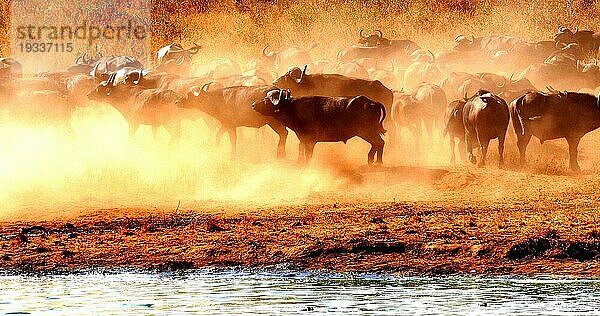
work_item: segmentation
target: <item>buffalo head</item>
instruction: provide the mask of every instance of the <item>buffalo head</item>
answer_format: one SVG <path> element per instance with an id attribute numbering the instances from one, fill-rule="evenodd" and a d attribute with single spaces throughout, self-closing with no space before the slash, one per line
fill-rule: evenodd
<path id="1" fill-rule="evenodd" d="M 193 55 L 197 54 L 201 48 L 201 46 L 195 43 L 193 47 L 186 49 L 184 49 L 182 45 L 178 43 L 173 43 L 161 48 L 157 53 L 157 70 L 177 74 L 188 74 Z"/>
<path id="2" fill-rule="evenodd" d="M 177 107 L 186 108 L 197 108 L 201 107 L 208 102 L 208 94 L 209 88 L 213 83 L 212 81 L 202 85 L 201 87 L 195 86 L 191 88 L 185 96 L 175 102 Z"/>
<path id="3" fill-rule="evenodd" d="M 16 60 L 12 58 L 0 58 L 0 78 L 21 78 L 22 76 L 22 65 Z"/>
<path id="4" fill-rule="evenodd" d="M 467 37 L 463 35 L 458 35 L 455 39 L 456 44 L 453 49 L 456 51 L 466 51 L 473 50 L 477 47 L 474 47 L 475 37 L 472 35 L 469 36 L 471 37 Z"/>
<path id="5" fill-rule="evenodd" d="M 88 99 L 92 100 L 93 101 L 102 101 L 106 99 L 106 98 L 110 96 L 114 88 L 114 74 L 111 74 L 108 79 L 109 80 L 103 81 L 98 85 L 97 85 L 95 89 L 91 91 L 87 94 Z"/>
<path id="6" fill-rule="evenodd" d="M 263 100 L 257 101 L 252 104 L 252 108 L 260 114 L 268 116 L 272 116 L 279 112 L 284 107 L 292 100 L 290 89 L 280 89 L 278 90 L 272 90 L 267 92 L 266 96 Z"/>
<path id="7" fill-rule="evenodd" d="M 306 75 L 307 65 L 305 65 L 302 70 L 298 67 L 294 67 L 289 70 L 286 74 L 275 80 L 273 84 L 278 87 L 284 89 L 290 89 L 296 86 L 301 85 Z"/>
<path id="8" fill-rule="evenodd" d="M 272 63 L 274 64 L 279 53 L 280 52 L 274 51 L 267 52 L 267 50 L 269 46 L 267 45 L 262 49 L 262 53 L 263 57 L 264 57 Z"/>
<path id="9" fill-rule="evenodd" d="M 575 29 L 575 32 L 571 31 L 570 29 L 563 26 L 560 26 L 557 33 L 554 36 L 554 40 L 557 44 L 567 44 L 571 43 L 575 41 L 575 35 L 578 31 L 578 28 Z"/>
<path id="10" fill-rule="evenodd" d="M 383 37 L 383 33 L 379 30 L 374 31 L 378 34 L 372 34 L 368 36 L 363 35 L 363 30 L 361 29 L 359 33 L 360 38 L 358 42 L 362 45 L 368 47 L 376 47 L 380 45 L 389 45 L 390 41 L 387 39 Z"/>
<path id="11" fill-rule="evenodd" d="M 102 54 L 97 54 L 97 56 L 93 58 L 89 56 L 85 52 L 75 60 L 75 65 L 69 67 L 67 70 L 69 73 L 78 74 L 89 74 L 93 68 L 98 59 L 102 57 Z"/>

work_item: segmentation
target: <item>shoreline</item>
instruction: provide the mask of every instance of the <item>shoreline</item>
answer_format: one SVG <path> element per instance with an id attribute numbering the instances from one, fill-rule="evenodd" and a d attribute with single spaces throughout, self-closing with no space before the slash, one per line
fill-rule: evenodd
<path id="1" fill-rule="evenodd" d="M 382 273 L 400 276 L 536 277 L 545 276 L 594 279 L 600 277 L 600 234 L 596 227 L 596 211 L 591 207 L 587 210 L 566 204 L 564 209 L 559 210 L 549 207 L 476 205 L 468 206 L 453 203 L 431 202 L 401 203 L 397 202 L 363 203 L 327 204 L 259 209 L 181 211 L 113 210 L 81 216 L 67 220 L 54 220 L 38 222 L 0 222 L 0 273 L 17 274 L 69 274 L 92 270 L 105 271 L 128 269 L 151 272 L 178 271 L 195 271 L 206 268 L 265 269 L 284 266 L 293 271 L 320 271 L 336 273 Z M 556 221 L 560 217 L 568 216 L 569 221 Z"/>

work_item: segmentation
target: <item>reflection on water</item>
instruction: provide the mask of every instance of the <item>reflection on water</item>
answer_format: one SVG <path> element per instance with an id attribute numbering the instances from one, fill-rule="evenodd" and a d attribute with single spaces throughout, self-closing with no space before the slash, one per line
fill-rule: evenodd
<path id="1" fill-rule="evenodd" d="M 41 276 L 0 276 L 0 314 L 42 314 L 55 313 L 72 315 L 77 314 L 177 314 L 192 312 L 208 315 L 256 314 L 329 313 L 370 315 L 427 314 L 583 314 L 598 313 L 600 309 L 600 280 L 514 279 L 501 278 L 491 279 L 458 277 L 450 278 L 409 278 L 384 275 L 321 274 L 311 273 L 226 270 L 201 270 L 185 274 L 128 272 L 112 273 L 88 273 L 76 275 Z"/>

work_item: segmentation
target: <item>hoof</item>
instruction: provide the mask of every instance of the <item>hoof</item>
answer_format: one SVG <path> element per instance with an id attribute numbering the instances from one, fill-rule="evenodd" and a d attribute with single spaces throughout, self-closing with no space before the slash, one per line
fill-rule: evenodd
<path id="1" fill-rule="evenodd" d="M 581 168 L 577 165 L 573 165 L 575 166 L 570 166 L 570 169 L 575 172 L 581 172 Z"/>
<path id="2" fill-rule="evenodd" d="M 473 155 L 469 155 L 469 157 L 468 158 L 470 163 L 475 164 L 477 163 L 477 158 Z"/>

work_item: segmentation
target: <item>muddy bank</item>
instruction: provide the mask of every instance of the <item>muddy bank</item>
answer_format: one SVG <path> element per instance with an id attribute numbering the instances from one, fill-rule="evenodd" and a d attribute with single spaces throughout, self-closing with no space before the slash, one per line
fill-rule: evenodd
<path id="1" fill-rule="evenodd" d="M 299 269 L 319 269 L 335 271 L 388 272 L 404 275 L 553 275 L 587 277 L 600 277 L 600 232 L 597 225 L 597 212 L 565 204 L 558 207 L 499 207 L 487 205 L 461 205 L 457 203 L 429 202 L 425 203 L 361 203 L 327 204 L 272 208 L 253 208 L 225 211 L 217 209 L 174 211 L 120 209 L 108 210 L 72 219 L 36 222 L 5 222 L 0 224 L 0 269 L 10 272 L 60 272 L 96 268 L 134 268 L 160 270 L 172 270 L 219 266 L 263 267 L 282 264 Z"/>

